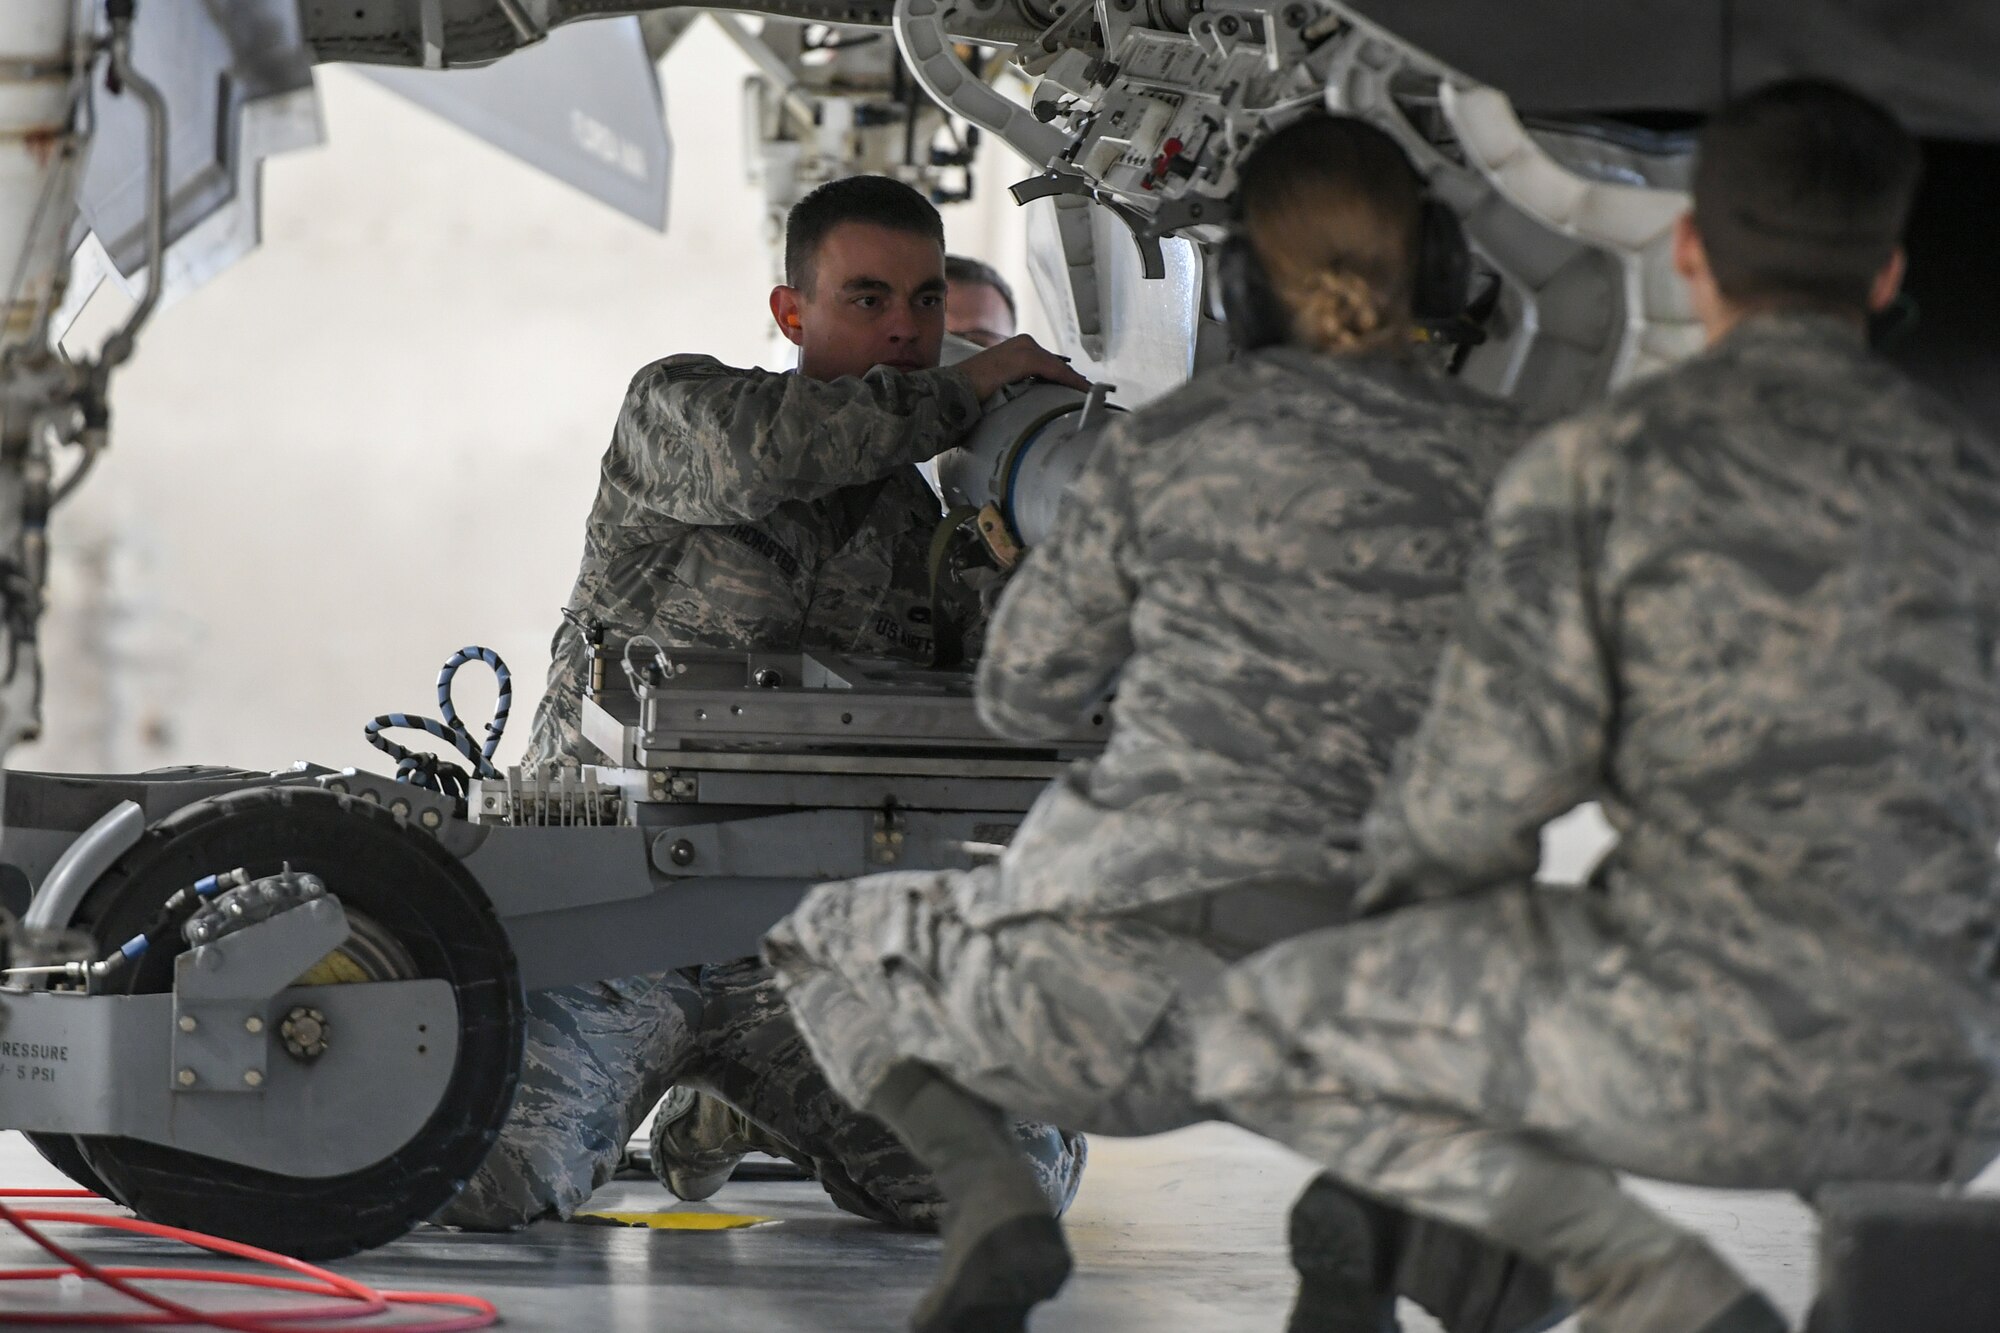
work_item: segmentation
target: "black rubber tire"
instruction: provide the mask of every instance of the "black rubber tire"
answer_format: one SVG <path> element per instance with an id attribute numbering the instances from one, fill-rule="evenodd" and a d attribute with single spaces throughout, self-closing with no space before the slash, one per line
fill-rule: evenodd
<path id="1" fill-rule="evenodd" d="M 42 1157 L 79 1187 L 104 1197 L 114 1199 L 107 1186 L 92 1168 L 85 1157 L 77 1136 L 52 1133 L 27 1132 L 24 1136 Z"/>
<path id="2" fill-rule="evenodd" d="M 423 1128 L 393 1155 L 359 1171 L 333 1178 L 289 1177 L 124 1137 L 78 1136 L 84 1159 L 114 1195 L 146 1219 L 234 1239 L 308 1260 L 333 1259 L 389 1243 L 432 1215 L 456 1193 L 484 1159 L 511 1108 L 521 1063 L 524 996 L 506 935 L 476 879 L 433 838 L 377 806 L 315 788 L 281 786 L 233 793 L 190 804 L 156 824 L 88 893 L 77 916 L 101 938 L 121 939 L 144 927 L 167 897 L 205 875 L 243 866 L 254 876 L 277 873 L 283 864 L 321 876 L 336 899 L 373 918 L 407 948 L 421 976 L 450 981 L 459 1008 L 459 1053 L 444 1098 Z M 172 959 L 185 948 L 176 937 L 171 948 L 156 947 L 114 982 L 126 993 L 158 993 L 172 988 Z"/>

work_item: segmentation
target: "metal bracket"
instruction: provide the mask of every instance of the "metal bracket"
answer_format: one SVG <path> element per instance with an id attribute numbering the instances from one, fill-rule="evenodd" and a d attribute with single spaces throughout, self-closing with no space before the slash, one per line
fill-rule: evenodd
<path id="1" fill-rule="evenodd" d="M 1501 396 L 1518 397 L 1543 414 L 1572 410 L 1634 377 L 1675 361 L 1699 348 L 1701 333 L 1671 265 L 1672 222 L 1687 206 L 1682 192 L 1591 179 L 1560 165 L 1522 124 L 1505 94 L 1475 82 L 1334 0 L 1321 0 L 1342 17 L 1341 31 L 1313 53 L 1324 66 L 1328 109 L 1364 117 L 1399 139 L 1429 183 L 1430 191 L 1464 218 L 1469 243 L 1506 281 L 1502 304 L 1514 334 L 1487 343 L 1467 363 L 1465 379 Z M 1455 152 L 1443 152 L 1407 114 L 1411 91 L 1428 81 Z"/>
<path id="2" fill-rule="evenodd" d="M 1109 394 L 1115 390 L 1116 385 L 1099 382 L 1093 384 L 1088 392 L 1076 426 L 1078 433 L 1090 430 L 1101 424 L 1107 410 Z"/>
<path id="3" fill-rule="evenodd" d="M 350 930 L 344 911 L 332 897 L 321 897 L 235 932 L 218 941 L 189 950 L 175 959 L 170 1085 L 177 1092 L 259 1093 L 266 1083 L 273 1017 L 268 1001 L 346 940 Z"/>
<path id="4" fill-rule="evenodd" d="M 768 84 L 800 127 L 810 131 L 818 119 L 812 96 L 804 87 L 797 73 L 757 33 L 753 32 L 741 18 L 722 10 L 714 10 L 708 15 L 755 67 L 758 75 Z"/>
<path id="5" fill-rule="evenodd" d="M 892 24 L 896 41 L 915 79 L 934 100 L 972 124 L 994 134 L 1038 168 L 1056 164 L 1072 144 L 1069 136 L 1035 118 L 1032 112 L 988 86 L 971 71 L 958 56 L 945 26 L 955 11 L 954 0 L 897 0 Z"/>
<path id="6" fill-rule="evenodd" d="M 882 865 L 895 865 L 901 858 L 907 837 L 907 818 L 895 807 L 885 807 L 874 815 L 868 854 L 872 863 Z"/>
<path id="7" fill-rule="evenodd" d="M 1093 26 L 1097 16 L 1097 6 L 1089 3 L 1076 3 L 1074 8 L 1064 13 L 1064 0 L 1055 0 L 1056 17 L 1031 41 L 1016 50 L 1015 59 L 1022 69 L 1031 74 L 1039 74 L 1045 71 L 1069 49 L 1091 43 Z"/>
<path id="8" fill-rule="evenodd" d="M 1051 169 L 1042 174 L 1024 179 L 1010 187 L 1009 191 L 1017 205 L 1024 205 L 1038 199 L 1059 195 L 1076 195 L 1088 199 L 1094 197 L 1094 187 L 1086 178 L 1073 172 Z"/>
<path id="9" fill-rule="evenodd" d="M 350 795 L 363 802 L 382 806 L 397 818 L 414 822 L 427 832 L 438 834 L 454 816 L 456 803 L 453 799 L 415 784 L 349 767 L 339 773 L 318 776 L 314 780 L 316 784 L 336 794 Z"/>
<path id="10" fill-rule="evenodd" d="M 1139 253 L 1143 278 L 1156 281 L 1163 279 L 1166 273 L 1166 265 L 1160 242 L 1161 238 L 1171 232 L 1174 228 L 1160 226 L 1157 221 L 1121 202 L 1105 199 L 1100 204 L 1125 224 Z"/>
<path id="11" fill-rule="evenodd" d="M 7 997 L 8 1040 L 15 1045 L 0 1081 L 0 1123 L 23 1130 L 129 1137 L 289 1177 L 319 1179 L 349 1174 L 383 1160 L 409 1142 L 438 1110 L 459 1057 L 457 1003 L 449 981 L 422 980 L 289 988 L 253 1007 L 275 1038 L 283 1013 L 297 1006 L 320 1012 L 337 1037 L 317 1060 L 273 1059 L 257 1098 L 198 1094 L 234 1091 L 225 1086 L 178 1087 L 166 1033 L 176 1008 L 173 995 L 89 996 L 74 992 L 34 992 Z"/>
<path id="12" fill-rule="evenodd" d="M 1496 90 L 1481 86 L 1460 87 L 1448 82 L 1442 86 L 1440 105 L 1469 161 L 1499 196 L 1546 227 L 1615 256 L 1624 279 L 1625 333 L 1606 372 L 1606 390 L 1698 352 L 1704 337 L 1684 287 L 1672 267 L 1673 225 L 1689 203 L 1680 191 L 1592 181 L 1563 168 L 1526 130 L 1508 99 Z"/>
<path id="13" fill-rule="evenodd" d="M 1098 262 L 1089 194 L 1063 193 L 1054 199 L 1054 216 L 1062 251 L 1067 286 L 1072 300 L 1080 349 L 1094 361 L 1101 360 L 1106 352 Z"/>

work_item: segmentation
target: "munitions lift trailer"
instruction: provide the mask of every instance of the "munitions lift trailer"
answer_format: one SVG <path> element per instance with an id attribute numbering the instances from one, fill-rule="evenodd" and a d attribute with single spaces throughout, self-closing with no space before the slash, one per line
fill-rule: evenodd
<path id="1" fill-rule="evenodd" d="M 35 895 L 16 932 L 15 961 L 50 968 L 0 996 L 0 1125 L 22 1129 L 69 1175 L 150 1218 L 323 1259 L 386 1243 L 434 1213 L 477 1167 L 504 1122 L 520 1067 L 524 991 L 754 955 L 764 931 L 815 883 L 899 868 L 966 868 L 997 855 L 1042 787 L 1072 759 L 1100 749 L 1109 716 L 1099 707 L 1053 742 L 1029 747 L 996 738 L 978 722 L 968 674 L 804 653 L 660 652 L 620 684 L 617 647 L 595 649 L 583 731 L 610 761 L 473 781 L 464 800 L 364 771 L 183 769 L 124 777 L 8 773 L 0 872 Z"/>

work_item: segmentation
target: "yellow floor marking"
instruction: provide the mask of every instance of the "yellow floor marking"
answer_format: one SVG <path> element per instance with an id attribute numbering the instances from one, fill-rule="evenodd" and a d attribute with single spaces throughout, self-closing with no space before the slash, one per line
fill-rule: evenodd
<path id="1" fill-rule="evenodd" d="M 607 1212 L 577 1213 L 575 1219 L 663 1230 L 712 1231 L 745 1228 L 773 1222 L 774 1218 L 752 1215 L 702 1212 Z"/>

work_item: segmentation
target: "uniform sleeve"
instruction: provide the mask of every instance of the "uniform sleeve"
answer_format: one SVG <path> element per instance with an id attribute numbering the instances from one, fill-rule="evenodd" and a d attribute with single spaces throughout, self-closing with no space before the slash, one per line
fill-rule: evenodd
<path id="1" fill-rule="evenodd" d="M 1486 543 L 1475 559 L 1456 636 L 1443 657 L 1429 711 L 1364 825 L 1364 842 L 1374 870 L 1358 904 L 1368 912 L 1531 878 L 1539 864 L 1541 827 L 1601 790 L 1614 698 L 1595 577 L 1604 522 L 1603 486 L 1585 477 L 1605 455 L 1588 426 L 1564 426 L 1541 436 L 1504 475 L 1488 511 Z"/>
<path id="2" fill-rule="evenodd" d="M 1031 740 L 1062 732 L 1103 692 L 1131 653 L 1130 613 L 1137 590 L 1129 571 L 1137 531 L 1128 473 L 1134 457 L 1127 430 L 1116 424 L 1108 428 L 1091 461 L 1063 501 L 1049 539 L 1029 553 L 1008 584 L 987 627 L 977 681 L 978 708 L 985 723 L 1001 735 Z"/>
<path id="3" fill-rule="evenodd" d="M 863 376 L 821 382 L 801 375 L 728 367 L 707 357 L 675 357 L 646 367 L 628 388 L 605 467 L 607 478 L 639 507 L 688 524 L 758 522 L 787 501 L 814 500 L 931 457 L 953 443 L 978 418 L 979 404 L 970 380 L 953 368 L 903 373 L 880 367 Z"/>

